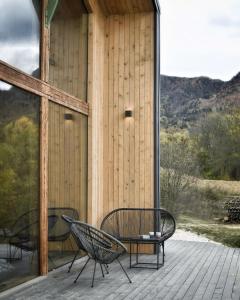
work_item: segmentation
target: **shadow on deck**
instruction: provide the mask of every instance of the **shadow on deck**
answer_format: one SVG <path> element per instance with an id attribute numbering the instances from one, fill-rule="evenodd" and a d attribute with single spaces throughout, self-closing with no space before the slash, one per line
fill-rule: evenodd
<path id="1" fill-rule="evenodd" d="M 29 287 L 19 290 L 3 298 L 13 300 L 28 299 L 34 300 L 45 299 L 82 299 L 86 300 L 103 299 L 142 299 L 146 300 L 151 299 L 192 299 L 223 299 L 227 300 L 234 299 L 240 300 L 240 249 L 233 249 L 217 244 L 206 242 L 196 242 L 169 240 L 166 244 L 166 258 L 165 265 L 158 270 L 136 269 L 127 269 L 133 283 L 129 284 L 118 264 L 114 264 L 110 265 L 110 274 L 102 278 L 99 265 L 97 270 L 94 289 L 90 287 L 93 266 L 92 262 L 83 273 L 75 285 L 73 282 L 85 259 L 77 263 L 70 274 L 67 273 L 67 266 L 50 273 L 47 278 Z M 128 256 L 122 258 L 123 264 L 128 268 L 129 261 Z M 156 258 L 151 257 L 152 260 Z"/>

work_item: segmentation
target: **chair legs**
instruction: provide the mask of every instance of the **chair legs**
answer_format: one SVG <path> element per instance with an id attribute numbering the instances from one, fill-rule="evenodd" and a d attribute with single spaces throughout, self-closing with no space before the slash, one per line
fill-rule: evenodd
<path id="1" fill-rule="evenodd" d="M 162 243 L 163 257 L 163 265 L 165 261 L 165 253 L 164 242 Z"/>
<path id="2" fill-rule="evenodd" d="M 48 259 L 52 264 L 54 269 L 56 267 L 54 261 L 50 255 L 48 253 Z"/>
<path id="3" fill-rule="evenodd" d="M 74 281 L 74 283 L 76 283 L 81 274 L 87 265 L 90 259 L 90 257 L 88 257 L 88 258 L 84 265 L 80 271 L 78 275 Z M 91 286 L 92 288 L 94 287 L 94 283 L 96 270 L 97 261 L 95 259 L 94 262 L 94 267 L 93 271 L 92 282 Z M 99 262 L 103 278 L 104 276 L 105 278 L 103 268 L 103 265 L 106 271 L 108 275 L 109 272 L 108 271 L 108 265 L 104 264 L 102 264 Z M 117 260 L 127 278 L 130 284 L 131 282 L 132 284 L 132 282 L 123 266 L 119 260 L 118 258 Z"/>
<path id="4" fill-rule="evenodd" d="M 20 247 L 20 249 L 15 246 L 12 246 L 10 243 L 9 245 L 9 261 L 16 260 L 21 260 L 23 256 L 22 254 L 22 250 Z M 15 256 L 17 253 L 19 249 L 20 253 L 20 256 L 16 258 Z M 14 247 L 14 252 L 12 251 L 12 247 Z"/>
<path id="5" fill-rule="evenodd" d="M 128 275 L 126 271 L 119 260 L 118 258 L 117 260 L 120 265 L 122 269 L 129 281 L 129 283 L 133 283 L 132 282 Z"/>
<path id="6" fill-rule="evenodd" d="M 105 268 L 107 274 L 109 274 L 108 265 L 104 264 L 104 268 Z"/>
<path id="7" fill-rule="evenodd" d="M 105 277 L 104 274 L 102 264 L 100 263 L 101 270 L 103 278 Z"/>
<path id="8" fill-rule="evenodd" d="M 74 281 L 74 283 L 76 283 L 79 277 L 85 268 L 88 263 L 90 259 L 90 258 L 89 256 L 86 262 L 83 267 Z"/>
<path id="9" fill-rule="evenodd" d="M 95 261 L 94 268 L 92 280 L 92 286 L 91 284 L 92 289 L 94 285 L 95 273 L 96 269 L 96 265 L 97 263 L 95 259 Z"/>
<path id="10" fill-rule="evenodd" d="M 76 259 L 78 254 L 79 254 L 80 250 L 78 250 L 75 255 L 71 263 L 71 264 L 68 269 L 68 273 L 70 273 L 72 267 Z"/>

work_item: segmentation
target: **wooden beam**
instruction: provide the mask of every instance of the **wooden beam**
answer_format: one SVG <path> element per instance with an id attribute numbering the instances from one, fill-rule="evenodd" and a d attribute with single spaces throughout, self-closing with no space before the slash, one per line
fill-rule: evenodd
<path id="1" fill-rule="evenodd" d="M 39 214 L 40 222 L 39 253 L 39 260 L 40 266 L 39 265 L 40 275 L 46 275 L 48 272 L 48 231 L 47 233 L 48 227 L 48 166 L 48 99 L 42 96 L 40 107 L 40 172 L 40 216 Z M 47 4 L 47 0 L 42 0 L 41 23 L 41 38 L 40 49 L 41 47 L 40 68 L 41 72 L 40 79 L 42 80 L 46 80 L 48 72 L 47 66 L 48 50 L 48 30 L 45 24 L 45 11 Z"/>
<path id="2" fill-rule="evenodd" d="M 46 275 L 48 271 L 48 99 L 43 97 L 41 101 L 40 118 L 40 261 L 40 275 Z"/>
<path id="3" fill-rule="evenodd" d="M 41 24 L 41 39 L 40 44 L 41 52 L 40 50 L 41 55 L 40 60 L 40 67 L 41 75 L 40 79 L 46 82 L 48 81 L 49 65 L 49 45 L 48 47 L 49 39 L 49 30 L 47 26 L 45 26 L 45 13 L 47 5 L 47 0 L 43 0 L 42 2 L 42 6 L 41 19 L 42 19 Z"/>
<path id="4" fill-rule="evenodd" d="M 78 112 L 88 115 L 88 105 L 86 102 L 79 99 L 50 85 L 49 84 L 38 79 L 34 78 L 29 75 L 14 68 L 0 60 L 0 80 L 2 80 L 28 91 L 40 96 L 45 97 L 52 101 L 62 105 L 70 108 Z"/>

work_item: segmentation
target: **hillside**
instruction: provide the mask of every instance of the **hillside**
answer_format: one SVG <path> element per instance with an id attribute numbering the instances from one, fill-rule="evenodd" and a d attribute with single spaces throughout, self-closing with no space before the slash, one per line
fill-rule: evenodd
<path id="1" fill-rule="evenodd" d="M 31 117 L 34 118 L 38 115 L 39 107 L 39 98 L 30 93 L 20 90 L 16 87 L 12 87 L 8 90 L 0 90 L 1 95 L 0 126 L 12 121 L 14 121 L 20 117 L 25 116 Z"/>
<path id="2" fill-rule="evenodd" d="M 173 126 L 182 128 L 191 126 L 205 114 L 214 111 L 227 111 L 240 106 L 240 73 L 239 73 L 229 81 L 225 82 L 220 80 L 211 79 L 206 77 L 186 78 L 177 77 L 162 75 L 161 78 L 161 123 L 163 127 L 169 127 Z"/>

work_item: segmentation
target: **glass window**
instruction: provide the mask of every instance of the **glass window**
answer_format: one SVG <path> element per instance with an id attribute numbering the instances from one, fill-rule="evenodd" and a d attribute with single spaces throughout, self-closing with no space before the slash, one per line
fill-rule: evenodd
<path id="1" fill-rule="evenodd" d="M 15 87 L 0 81 L 0 291 L 4 290 L 28 280 L 38 275 L 39 271 L 38 258 L 39 224 L 39 101 L 39 97 Z"/>
<path id="2" fill-rule="evenodd" d="M 87 97 L 87 55 L 88 49 L 87 45 L 88 37 L 88 16 L 82 0 L 75 0 L 70 2 L 66 0 L 61 0 L 58 5 L 50 25 L 50 48 L 49 71 L 49 82 L 55 86 L 82 100 L 86 101 Z"/>
<path id="3" fill-rule="evenodd" d="M 206 238 L 226 245 L 230 247 L 240 248 L 240 112 L 237 101 L 235 88 L 238 84 L 240 77 L 238 75 L 228 82 L 202 76 L 193 78 L 170 76 L 162 76 L 161 83 L 161 148 L 160 160 L 161 164 L 161 206 L 173 213 L 177 221 L 177 226 L 182 239 L 198 241 L 207 241 Z"/>
<path id="4" fill-rule="evenodd" d="M 49 181 L 49 190 L 48 194 L 49 200 L 48 218 L 49 222 L 49 270 L 62 265 L 72 260 L 76 250 L 77 250 L 74 241 L 70 236 L 69 225 L 64 222 L 60 216 L 64 214 L 75 219 L 86 221 L 87 205 L 87 117 L 79 113 L 75 112 L 57 104 L 50 102 L 49 109 L 49 173 L 48 177 Z"/>
<path id="5" fill-rule="evenodd" d="M 39 0 L 0 0 L 0 59 L 9 64 L 35 77 L 39 77 L 40 46 L 40 9 Z"/>

